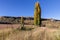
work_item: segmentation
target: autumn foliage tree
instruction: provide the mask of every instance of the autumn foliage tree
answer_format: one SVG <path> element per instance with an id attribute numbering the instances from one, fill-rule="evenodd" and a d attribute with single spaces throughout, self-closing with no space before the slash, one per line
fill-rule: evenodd
<path id="1" fill-rule="evenodd" d="M 41 10 L 39 2 L 36 2 L 35 6 L 34 15 L 34 25 L 39 25 L 40 27 L 41 23 Z"/>

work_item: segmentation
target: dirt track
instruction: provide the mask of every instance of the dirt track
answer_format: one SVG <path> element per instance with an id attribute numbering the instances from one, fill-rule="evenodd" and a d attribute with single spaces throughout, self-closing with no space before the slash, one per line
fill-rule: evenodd
<path id="1" fill-rule="evenodd" d="M 7 28 L 11 28 L 11 27 L 15 28 L 21 26 L 18 24 L 0 24 L 0 29 Z"/>

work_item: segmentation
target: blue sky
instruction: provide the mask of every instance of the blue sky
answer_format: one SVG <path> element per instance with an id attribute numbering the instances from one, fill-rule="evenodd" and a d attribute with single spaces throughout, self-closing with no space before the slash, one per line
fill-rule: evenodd
<path id="1" fill-rule="evenodd" d="M 4 0 L 0 0 L 0 16 L 34 16 L 34 9 L 35 3 L 37 0 Z M 60 0 L 38 0 L 39 2 L 41 7 L 41 12 L 42 10 L 41 14 L 41 17 L 44 18 L 49 18 L 60 19 Z"/>

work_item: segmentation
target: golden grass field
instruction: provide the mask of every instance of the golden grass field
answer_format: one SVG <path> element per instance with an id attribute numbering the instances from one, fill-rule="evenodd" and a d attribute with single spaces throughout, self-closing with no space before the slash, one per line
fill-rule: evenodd
<path id="1" fill-rule="evenodd" d="M 0 40 L 60 40 L 60 22 L 50 21 L 42 21 L 42 26 L 40 27 L 32 25 L 24 25 L 26 29 L 31 29 L 32 27 L 32 30 L 21 30 L 17 28 L 21 28 L 21 25 L 19 24 L 0 24 Z M 31 21 L 31 23 L 32 23 L 32 22 Z M 45 26 L 44 27 L 44 25 L 45 25 Z"/>
<path id="2" fill-rule="evenodd" d="M 12 27 L 9 27 L 9 26 L 13 26 L 9 24 L 8 23 L 8 29 L 7 27 L 0 29 L 0 40 L 60 40 L 60 29 L 59 28 L 55 28 L 43 27 L 36 27 L 34 26 L 32 27 L 32 25 L 25 25 L 26 27 L 27 28 L 35 28 L 31 30 L 22 30 L 16 29 L 20 26 L 19 25 L 15 24 L 14 25 L 16 26 Z M 0 24 L 1 25 L 0 28 L 2 26 L 6 26 L 7 24 L 2 25 L 4 24 Z M 17 28 L 16 25 L 18 26 Z M 29 26 L 31 27 L 28 27 Z"/>

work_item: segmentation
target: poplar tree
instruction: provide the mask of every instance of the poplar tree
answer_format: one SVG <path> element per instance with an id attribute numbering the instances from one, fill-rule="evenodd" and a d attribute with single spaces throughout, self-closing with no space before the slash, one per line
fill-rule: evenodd
<path id="1" fill-rule="evenodd" d="M 41 23 L 41 10 L 39 2 L 36 2 L 35 6 L 34 15 L 34 25 L 39 25 L 40 27 Z"/>

